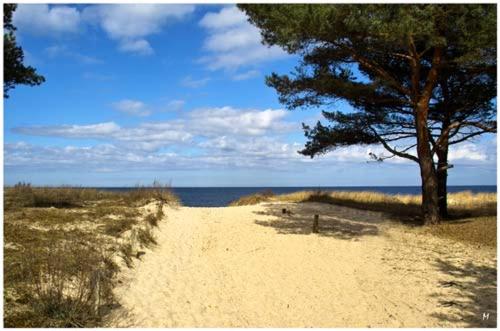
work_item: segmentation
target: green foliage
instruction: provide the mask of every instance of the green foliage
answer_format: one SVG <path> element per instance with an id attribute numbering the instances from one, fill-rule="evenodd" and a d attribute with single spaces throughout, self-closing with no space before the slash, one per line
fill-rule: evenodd
<path id="1" fill-rule="evenodd" d="M 446 128 L 441 123 L 462 122 L 462 131 L 457 133 L 457 140 L 468 139 L 469 134 L 496 131 L 495 109 L 492 101 L 496 94 L 496 11 L 494 5 L 369 5 L 345 4 L 256 5 L 239 5 L 249 16 L 251 22 L 260 28 L 265 44 L 282 46 L 287 52 L 300 54 L 303 60 L 291 75 L 271 74 L 266 83 L 277 90 L 281 102 L 291 109 L 315 106 L 334 107 L 336 100 L 343 99 L 355 108 L 355 112 L 347 114 L 328 109 L 323 113 L 332 126 L 318 125 L 314 128 L 304 127 L 308 143 L 302 153 L 311 157 L 342 146 L 396 141 L 415 137 L 414 109 L 431 68 L 433 52 L 437 47 L 444 48 L 444 60 L 440 68 L 439 84 L 433 90 L 435 101 L 431 106 L 429 126 L 436 140 Z M 417 62 L 419 71 L 412 77 L 412 60 Z M 417 160 L 404 153 L 389 149 L 392 154 Z M 486 124 L 486 129 L 478 127 L 478 123 Z"/>
<path id="2" fill-rule="evenodd" d="M 8 91 L 12 89 L 17 85 L 21 84 L 30 86 L 39 85 L 45 81 L 45 78 L 37 73 L 35 68 L 23 65 L 24 53 L 21 47 L 17 45 L 16 39 L 14 33 L 16 29 L 12 23 L 12 16 L 17 6 L 16 4 L 4 4 L 4 97 L 8 99 Z"/>

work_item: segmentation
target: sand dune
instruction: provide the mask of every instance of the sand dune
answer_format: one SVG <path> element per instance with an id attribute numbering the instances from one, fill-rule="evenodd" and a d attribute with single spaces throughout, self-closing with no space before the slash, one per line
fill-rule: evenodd
<path id="1" fill-rule="evenodd" d="M 383 222 L 384 216 L 378 213 L 312 203 L 308 204 L 264 204 L 253 206 L 214 208 L 165 207 L 166 218 L 157 232 L 158 246 L 144 256 L 134 269 L 123 275 L 123 282 L 116 291 L 121 306 L 108 317 L 107 325 L 114 327 L 439 327 L 496 326 L 496 253 L 419 234 L 415 231 L 393 223 Z M 313 213 L 320 213 L 320 230 L 318 234 L 311 233 Z M 288 216 L 280 214 L 283 206 L 292 211 Z M 489 314 L 489 318 L 483 320 L 483 313 Z"/>

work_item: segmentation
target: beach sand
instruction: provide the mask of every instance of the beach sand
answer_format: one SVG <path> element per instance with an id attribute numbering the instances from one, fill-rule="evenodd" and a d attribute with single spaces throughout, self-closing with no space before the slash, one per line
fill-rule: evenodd
<path id="1" fill-rule="evenodd" d="M 454 242 L 423 234 L 419 231 L 388 221 L 383 214 L 315 203 L 292 204 L 269 203 L 260 205 L 217 208 L 165 207 L 166 216 L 156 231 L 158 245 L 144 255 L 134 268 L 123 272 L 121 284 L 115 289 L 120 306 L 107 317 L 106 325 L 112 327 L 470 327 L 492 327 L 496 325 L 496 251 Z M 313 214 L 320 214 L 319 233 L 311 233 Z M 287 208 L 292 213 L 283 215 L 282 208 Z"/>

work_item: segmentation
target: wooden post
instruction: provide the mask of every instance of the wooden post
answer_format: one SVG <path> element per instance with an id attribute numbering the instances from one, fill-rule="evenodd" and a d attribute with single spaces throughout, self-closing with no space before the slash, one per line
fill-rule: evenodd
<path id="1" fill-rule="evenodd" d="M 319 215 L 315 214 L 314 217 L 312 232 L 314 233 L 318 233 L 319 221 Z"/>
<path id="2" fill-rule="evenodd" d="M 283 208 L 282 210 L 282 214 L 286 214 L 287 211 L 286 208 Z"/>

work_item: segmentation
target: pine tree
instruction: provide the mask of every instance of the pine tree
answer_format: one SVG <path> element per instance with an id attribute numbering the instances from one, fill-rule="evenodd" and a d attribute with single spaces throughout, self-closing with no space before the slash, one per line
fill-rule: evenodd
<path id="1" fill-rule="evenodd" d="M 333 124 L 327 127 L 319 123 L 314 128 L 304 127 L 308 141 L 302 153 L 312 157 L 339 147 L 362 144 L 380 144 L 393 156 L 404 157 L 419 164 L 422 183 L 422 204 L 423 218 L 426 223 L 437 223 L 440 219 L 439 179 L 447 172 L 447 151 L 449 145 L 461 142 L 485 132 L 496 132 L 496 117 L 491 103 L 496 91 L 496 5 L 447 5 L 429 4 L 407 5 L 378 4 L 374 5 L 343 4 L 259 5 L 238 5 L 249 17 L 249 21 L 260 28 L 264 44 L 280 46 L 290 53 L 299 54 L 303 59 L 291 75 L 270 75 L 266 83 L 276 89 L 282 102 L 290 109 L 318 106 L 335 107 L 335 100 L 345 100 L 354 108 L 355 112 L 347 113 L 333 110 L 323 111 L 324 117 Z M 474 94 L 486 87 L 476 98 Z M 434 155 L 438 156 L 438 165 L 434 161 Z M 468 100 L 470 96 L 474 97 L 471 105 Z"/>
<path id="2" fill-rule="evenodd" d="M 29 86 L 39 85 L 45 81 L 44 77 L 36 73 L 36 69 L 30 66 L 23 65 L 24 53 L 21 47 L 17 45 L 14 33 L 16 29 L 12 22 L 12 16 L 17 7 L 17 4 L 4 4 L 4 97 L 8 98 L 8 92 L 18 84 L 31 85 Z"/>

